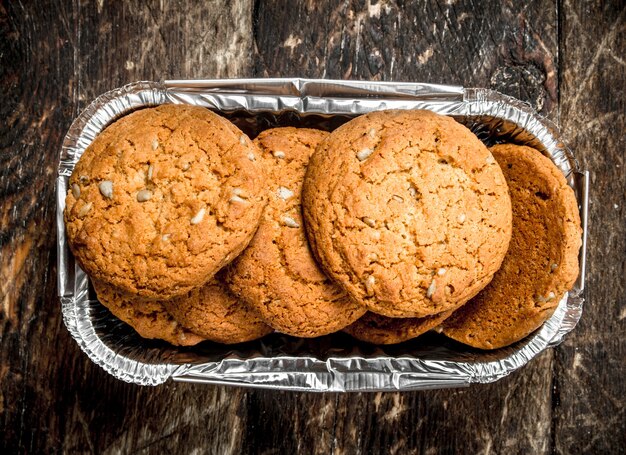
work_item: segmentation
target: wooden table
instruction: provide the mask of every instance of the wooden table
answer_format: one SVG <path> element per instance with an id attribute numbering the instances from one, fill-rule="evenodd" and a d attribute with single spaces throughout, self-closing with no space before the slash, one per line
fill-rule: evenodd
<path id="1" fill-rule="evenodd" d="M 481 2 L 441 1 L 304 1 L 269 2 L 246 0 L 131 2 L 40 2 L 0 1 L 0 232 L 0 400 L 2 453 L 76 452 L 237 453 L 624 453 L 625 448 L 626 218 L 625 132 L 626 124 L 626 9 L 623 1 L 587 2 L 552 0 Z M 581 323 L 558 348 L 544 352 L 523 369 L 493 384 L 462 389 L 404 393 L 320 394 L 279 392 L 172 383 L 155 388 L 133 386 L 114 379 L 84 356 L 63 325 L 56 292 L 54 183 L 61 141 L 74 117 L 100 93 L 132 81 L 178 78 L 273 77 L 281 76 L 434 82 L 493 88 L 526 101 L 559 125 L 584 168 L 591 170 L 591 194 L 586 303 Z"/>

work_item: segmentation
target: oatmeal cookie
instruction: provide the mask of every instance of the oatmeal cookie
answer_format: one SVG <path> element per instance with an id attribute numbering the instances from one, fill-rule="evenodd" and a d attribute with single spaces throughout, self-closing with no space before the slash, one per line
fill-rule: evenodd
<path id="1" fill-rule="evenodd" d="M 127 294 L 105 283 L 92 280 L 99 301 L 110 310 L 112 314 L 132 327 L 141 337 L 149 339 L 161 339 L 178 346 L 190 346 L 195 345 L 204 340 L 201 336 L 187 329 L 177 322 L 166 310 L 163 304 L 157 301 L 142 300 L 141 298 Z"/>
<path id="2" fill-rule="evenodd" d="M 257 339 L 272 332 L 272 328 L 265 324 L 257 311 L 238 298 L 231 294 L 219 274 L 202 287 L 190 291 L 185 295 L 163 302 L 166 309 L 180 324 L 208 340 L 225 344 L 239 343 Z"/>
<path id="3" fill-rule="evenodd" d="M 300 199 L 302 183 L 309 158 L 319 143 L 328 133 L 314 129 L 275 128 L 261 133 L 255 140 L 261 151 L 261 160 L 265 167 L 268 178 L 267 185 L 270 190 L 269 202 L 257 232 L 250 245 L 228 270 L 228 280 L 233 291 L 259 311 L 266 322 L 280 332 L 299 337 L 314 337 L 337 331 L 359 318 L 365 312 L 365 308 L 351 300 L 343 290 L 326 276 L 318 267 L 310 251 L 303 225 Z"/>
<path id="4" fill-rule="evenodd" d="M 454 309 L 471 298 L 485 286 L 499 267 L 507 249 L 511 233 L 511 204 L 503 174 L 489 151 L 468 129 L 450 118 L 427 111 L 411 110 L 407 111 L 379 111 L 358 117 L 340 127 L 321 143 L 309 164 L 303 188 L 303 207 L 305 223 L 311 246 L 325 272 L 343 287 L 352 297 L 373 312 L 390 317 L 424 317 Z"/>
<path id="5" fill-rule="evenodd" d="M 134 112 L 119 119 L 100 133 L 80 158 L 70 179 L 64 215 L 69 245 L 79 263 L 89 275 L 129 293 L 152 299 L 168 299 L 184 293 L 207 282 L 216 272 L 240 253 L 251 239 L 258 225 L 267 197 L 263 187 L 264 177 L 263 169 L 256 160 L 259 152 L 255 145 L 229 121 L 202 107 L 167 104 Z"/>
<path id="6" fill-rule="evenodd" d="M 467 345 L 484 349 L 493 349 L 509 345 L 523 338 L 535 330 L 552 315 L 564 293 L 571 288 L 579 273 L 578 258 L 582 232 L 577 202 L 574 193 L 561 172 L 552 161 L 536 150 L 528 147 L 502 143 L 491 148 L 493 155 L 502 168 L 510 190 L 513 209 L 513 231 L 509 249 L 500 269 L 485 289 L 443 323 L 443 334 Z"/>

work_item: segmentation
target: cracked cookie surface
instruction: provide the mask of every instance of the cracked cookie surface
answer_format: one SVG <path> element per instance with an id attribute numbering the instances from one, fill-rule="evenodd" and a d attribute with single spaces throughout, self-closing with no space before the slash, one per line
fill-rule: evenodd
<path id="1" fill-rule="evenodd" d="M 509 345 L 523 338 L 535 330 L 552 315 L 564 293 L 571 288 L 579 273 L 578 257 L 582 232 L 577 202 L 573 191 L 560 171 L 551 160 L 530 147 L 502 143 L 490 149 L 503 171 L 509 186 L 513 210 L 513 231 L 509 249 L 500 269 L 486 288 L 443 323 L 443 334 L 467 345 L 484 349 L 493 349 Z"/>
<path id="2" fill-rule="evenodd" d="M 69 244 L 77 260 L 89 275 L 115 286 L 126 292 L 154 299 L 165 299 L 180 295 L 206 282 L 221 268 L 239 254 L 252 238 L 267 200 L 263 185 L 263 170 L 255 160 L 259 150 L 243 133 L 227 120 L 202 107 L 167 104 L 134 112 L 123 117 L 101 132 L 80 158 L 70 178 L 64 216 Z"/>
<path id="3" fill-rule="evenodd" d="M 362 306 L 351 300 L 346 293 L 320 270 L 311 253 L 304 230 L 301 212 L 301 186 L 309 159 L 319 142 L 329 134 L 320 130 L 293 128 L 272 128 L 261 133 L 255 140 L 261 151 L 260 160 L 264 166 L 268 177 L 269 201 L 258 230 L 249 246 L 227 270 L 227 279 L 233 292 L 257 308 L 266 322 L 280 332 L 299 337 L 315 337 L 334 332 L 343 328 L 361 316 L 365 310 Z"/>
<path id="4" fill-rule="evenodd" d="M 505 180 L 491 153 L 469 130 L 451 118 L 424 111 L 379 111 L 358 117 L 340 127 L 321 143 L 309 164 L 303 188 L 303 212 L 311 246 L 324 270 L 356 300 L 373 312 L 391 317 L 424 317 L 456 308 L 471 298 L 490 281 L 505 255 L 511 233 L 511 207 Z"/>
<path id="5" fill-rule="evenodd" d="M 369 312 L 352 324 L 342 330 L 359 340 L 375 344 L 397 344 L 417 337 L 439 325 L 452 314 L 452 310 L 443 313 L 421 318 L 389 318 L 375 313 Z"/>
<path id="6" fill-rule="evenodd" d="M 205 339 L 184 327 L 169 314 L 161 302 L 144 300 L 121 291 L 108 284 L 92 280 L 99 301 L 110 310 L 113 315 L 129 325 L 143 338 L 164 340 L 172 344 L 180 346 L 194 346 Z"/>
<path id="7" fill-rule="evenodd" d="M 222 278 L 220 273 L 201 288 L 197 288 L 182 296 L 163 302 L 165 307 L 175 320 L 185 327 L 208 340 L 225 344 L 239 343 L 254 340 L 273 332 L 272 328 L 265 324 L 257 310 L 253 308 L 235 296 L 229 291 Z"/>

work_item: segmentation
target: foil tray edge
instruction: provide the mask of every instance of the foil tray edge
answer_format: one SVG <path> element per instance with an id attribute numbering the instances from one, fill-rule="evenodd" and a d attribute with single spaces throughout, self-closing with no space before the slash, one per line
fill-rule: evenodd
<path id="1" fill-rule="evenodd" d="M 94 100 L 74 121 L 64 140 L 57 177 L 57 280 L 64 322 L 81 349 L 97 364 L 118 379 L 143 385 L 156 385 L 168 380 L 222 384 L 285 390 L 319 391 L 346 391 L 415 390 L 464 386 L 495 381 L 518 369 L 544 350 L 561 342 L 564 336 L 575 327 L 582 314 L 587 224 L 588 172 L 581 173 L 572 153 L 559 138 L 556 126 L 536 113 L 525 103 L 490 90 L 426 84 L 296 79 L 242 79 L 238 80 L 172 81 L 161 83 L 146 81 L 133 83 L 106 93 Z M 483 115 L 495 113 L 532 134 L 569 179 L 577 192 L 583 224 L 583 245 L 580 258 L 581 274 L 572 291 L 564 296 L 555 312 L 521 349 L 502 359 L 489 362 L 456 362 L 397 357 L 365 358 L 361 357 L 317 359 L 312 357 L 290 357 L 241 359 L 233 358 L 198 364 L 144 363 L 117 352 L 103 342 L 91 319 L 87 277 L 73 261 L 65 240 L 63 213 L 68 178 L 79 156 L 96 134 L 115 118 L 135 108 L 169 102 L 190 102 L 215 108 L 256 110 L 255 99 L 261 93 L 269 93 L 260 109 L 267 109 L 267 102 L 274 100 L 276 111 L 287 108 L 326 115 L 336 113 L 356 115 L 372 110 L 377 102 L 387 108 L 401 106 L 428 108 L 447 115 Z M 339 101 L 356 95 L 372 95 L 351 105 Z M 334 96 L 326 99 L 324 89 Z"/>

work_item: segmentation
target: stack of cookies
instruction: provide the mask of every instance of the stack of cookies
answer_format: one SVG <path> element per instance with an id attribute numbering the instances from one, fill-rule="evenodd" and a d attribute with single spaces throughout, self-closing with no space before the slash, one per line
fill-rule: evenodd
<path id="1" fill-rule="evenodd" d="M 497 145 L 490 150 L 467 129 L 451 118 L 424 111 L 380 111 L 357 117 L 331 133 L 305 128 L 275 128 L 264 131 L 253 141 L 228 120 L 199 106 L 165 105 L 133 112 L 112 124 L 99 135 L 80 158 L 69 181 L 65 217 L 69 244 L 79 264 L 90 276 L 100 302 L 145 338 L 159 338 L 177 345 L 193 345 L 205 340 L 223 343 L 238 343 L 259 338 L 274 331 L 298 337 L 316 337 L 342 330 L 365 342 L 398 344 L 434 328 L 462 343 L 485 349 L 499 348 L 523 338 L 544 323 L 577 276 L 581 232 L 575 195 L 556 166 L 536 150 L 516 145 Z"/>

